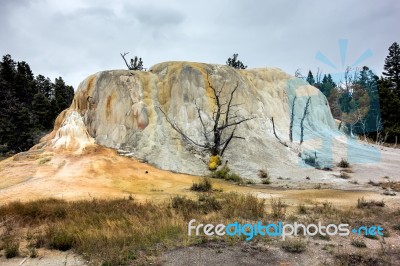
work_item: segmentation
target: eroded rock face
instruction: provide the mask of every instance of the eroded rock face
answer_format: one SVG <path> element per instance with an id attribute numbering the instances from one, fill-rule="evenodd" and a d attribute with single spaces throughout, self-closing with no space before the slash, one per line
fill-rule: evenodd
<path id="1" fill-rule="evenodd" d="M 74 136 L 85 140 L 75 141 L 81 149 L 93 139 L 100 145 L 133 152 L 136 157 L 164 169 L 194 174 L 204 174 L 208 170 L 201 158 L 201 154 L 195 152 L 167 122 L 159 107 L 189 136 L 197 142 L 204 143 L 203 129 L 197 113 L 196 106 L 201 107 L 201 115 L 205 124 L 210 126 L 215 103 L 209 81 L 214 88 L 222 88 L 222 98 L 225 102 L 237 83 L 239 86 L 232 100 L 238 115 L 244 117 L 253 117 L 253 119 L 242 124 L 237 129 L 237 134 L 245 139 L 234 139 L 225 153 L 224 159 L 228 160 L 231 168 L 243 176 L 255 177 L 258 170 L 265 168 L 272 169 L 272 173 L 279 174 L 283 171 L 293 171 L 297 167 L 298 161 L 299 139 L 300 129 L 299 124 L 308 97 L 312 97 L 308 115 L 305 120 L 305 147 L 320 144 L 312 140 L 324 136 L 337 134 L 335 123 L 324 95 L 318 89 L 275 68 L 268 68 L 245 70 L 237 70 L 227 66 L 184 62 L 168 62 L 154 65 L 148 72 L 117 70 L 100 72 L 88 77 L 80 84 L 72 104 L 68 111 L 57 119 L 63 121 L 56 124 L 54 131 L 42 141 L 50 141 L 54 147 L 60 147 L 72 141 L 59 136 L 72 131 Z M 296 94 L 294 129 L 294 144 L 289 143 L 289 132 L 291 103 Z M 289 144 L 289 148 L 279 143 L 273 134 L 271 120 L 273 116 L 276 130 L 281 140 Z M 70 123 L 75 127 L 85 126 L 78 134 L 76 129 L 67 128 Z M 78 113 L 83 123 L 79 123 Z"/>

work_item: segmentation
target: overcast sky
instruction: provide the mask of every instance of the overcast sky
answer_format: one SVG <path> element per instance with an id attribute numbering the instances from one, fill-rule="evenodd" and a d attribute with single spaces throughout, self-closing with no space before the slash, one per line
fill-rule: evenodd
<path id="1" fill-rule="evenodd" d="M 40 73 L 53 79 L 61 75 L 67 83 L 76 87 L 87 76 L 98 71 L 126 68 L 119 52 L 130 52 L 129 56 L 140 55 L 146 68 L 163 61 L 178 60 L 225 64 L 228 57 L 235 53 L 239 53 L 239 57 L 249 68 L 262 67 L 278 67 L 292 75 L 299 67 L 305 75 L 309 68 L 315 71 L 319 67 L 326 73 L 334 73 L 343 71 L 343 66 L 352 65 L 364 54 L 365 60 L 357 65 L 366 65 L 373 69 L 380 75 L 389 46 L 394 42 L 400 42 L 400 1 L 395 0 L 381 1 L 374 0 L 340 1 L 294 1 L 211 0 L 191 1 L 187 0 L 151 1 L 126 0 L 110 1 L 10 0 L 0 0 L 0 55 L 11 54 L 15 60 L 28 62 L 36 75 Z M 342 53 L 343 63 L 338 43 L 339 39 L 347 40 L 347 54 Z M 315 58 L 318 51 L 335 65 L 336 69 Z M 343 48 L 346 41 L 342 41 Z"/>

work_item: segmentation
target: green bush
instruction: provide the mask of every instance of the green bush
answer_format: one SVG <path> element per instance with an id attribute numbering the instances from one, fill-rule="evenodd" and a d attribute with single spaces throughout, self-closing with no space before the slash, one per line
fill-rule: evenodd
<path id="1" fill-rule="evenodd" d="M 212 190 L 212 184 L 210 179 L 206 177 L 203 177 L 199 183 L 193 183 L 193 184 L 190 189 L 193 191 L 202 192 L 208 192 Z"/>
<path id="2" fill-rule="evenodd" d="M 292 239 L 288 239 L 282 242 L 282 249 L 283 249 L 288 252 L 293 253 L 301 253 L 305 251 L 306 247 L 306 243 L 299 238 L 296 238 Z"/>
<path id="3" fill-rule="evenodd" d="M 64 229 L 60 228 L 52 227 L 50 227 L 47 232 L 47 237 L 49 240 L 49 244 L 50 248 L 59 250 L 64 251 L 66 251 L 72 248 L 74 243 L 74 238 L 72 234 Z"/>
<path id="4" fill-rule="evenodd" d="M 305 164 L 306 164 L 313 167 L 318 168 L 319 168 L 319 164 L 316 159 L 315 156 L 306 155 L 308 156 L 305 158 L 304 159 Z"/>
<path id="5" fill-rule="evenodd" d="M 244 180 L 240 176 L 235 173 L 231 172 L 231 171 L 228 166 L 224 165 L 222 168 L 211 173 L 210 177 L 219 179 L 223 179 L 225 180 L 234 182 L 240 185 L 241 185 L 245 184 Z"/>
<path id="6" fill-rule="evenodd" d="M 300 204 L 298 207 L 298 213 L 301 214 L 307 214 L 307 209 L 305 205 L 304 204 Z"/>
<path id="7" fill-rule="evenodd" d="M 354 239 L 351 241 L 351 245 L 352 245 L 358 248 L 366 248 L 367 246 L 365 242 L 361 239 Z"/>
<path id="8" fill-rule="evenodd" d="M 349 168 L 350 166 L 350 165 L 346 159 L 342 158 L 340 162 L 339 162 L 337 166 L 343 168 Z"/>
<path id="9" fill-rule="evenodd" d="M 231 181 L 236 183 L 239 184 L 243 184 L 245 183 L 243 179 L 238 175 L 235 173 L 230 173 L 226 176 L 225 180 Z"/>
<path id="10" fill-rule="evenodd" d="M 269 178 L 269 175 L 267 170 L 259 170 L 258 176 L 260 177 L 258 178 L 265 179 Z"/>
<path id="11" fill-rule="evenodd" d="M 38 253 L 37 249 L 33 246 L 29 246 L 31 247 L 28 247 L 29 256 L 30 258 L 34 258 L 38 257 Z"/>
<path id="12" fill-rule="evenodd" d="M 285 217 L 286 209 L 287 205 L 283 202 L 282 203 L 281 199 L 276 200 L 272 198 L 271 201 L 271 208 L 272 212 L 271 214 L 272 218 L 277 219 L 282 219 Z"/>
<path id="13" fill-rule="evenodd" d="M 6 259 L 15 257 L 19 255 L 19 241 L 18 241 L 14 239 L 6 239 L 4 242 L 4 250 Z"/>
<path id="14" fill-rule="evenodd" d="M 215 171 L 211 173 L 211 177 L 214 178 L 220 179 L 224 179 L 226 180 L 228 178 L 230 170 L 229 167 L 225 166 L 222 167 L 218 170 Z"/>
<path id="15" fill-rule="evenodd" d="M 262 184 L 269 184 L 271 183 L 269 174 L 267 170 L 259 170 L 259 171 L 258 175 L 261 180 L 262 178 Z"/>

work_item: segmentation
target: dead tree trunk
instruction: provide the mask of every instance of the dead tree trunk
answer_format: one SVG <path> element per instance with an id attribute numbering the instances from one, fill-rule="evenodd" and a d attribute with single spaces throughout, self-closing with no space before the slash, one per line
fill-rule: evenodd
<path id="1" fill-rule="evenodd" d="M 225 87 L 225 82 L 220 89 L 216 89 L 211 83 L 209 76 L 207 75 L 208 86 L 213 90 L 213 98 L 215 101 L 215 111 L 213 111 L 211 130 L 208 129 L 201 116 L 201 111 L 196 102 L 198 117 L 202 125 L 202 134 L 204 137 L 204 143 L 199 143 L 190 138 L 177 124 L 168 117 L 161 107 L 158 107 L 161 111 L 172 128 L 180 134 L 183 138 L 185 140 L 199 147 L 208 151 L 212 155 L 218 155 L 222 156 L 233 139 L 243 139 L 245 138 L 235 135 L 237 126 L 249 120 L 250 120 L 254 117 L 244 118 L 237 114 L 237 112 L 232 109 L 239 105 L 232 103 L 234 95 L 239 86 L 238 82 L 229 94 L 227 101 L 223 101 L 222 97 L 222 93 Z"/>
<path id="2" fill-rule="evenodd" d="M 308 113 L 308 109 L 311 98 L 310 96 L 307 100 L 306 105 L 304 109 L 303 117 L 302 118 L 300 124 L 301 133 L 300 138 L 300 144 L 304 143 L 303 142 L 304 132 L 304 121 L 306 117 L 306 116 Z"/>
<path id="3" fill-rule="evenodd" d="M 274 118 L 272 117 L 271 119 L 273 128 L 273 132 L 278 141 L 283 145 L 287 147 L 289 146 L 279 138 L 276 133 L 275 128 L 274 122 Z"/>
<path id="4" fill-rule="evenodd" d="M 290 123 L 289 136 L 290 142 L 293 142 L 293 130 L 294 114 L 294 110 L 296 98 L 296 95 L 293 99 L 292 106 L 291 114 Z"/>

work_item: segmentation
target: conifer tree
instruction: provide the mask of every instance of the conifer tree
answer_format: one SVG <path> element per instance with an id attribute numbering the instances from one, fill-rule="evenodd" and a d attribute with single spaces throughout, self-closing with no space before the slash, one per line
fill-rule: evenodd
<path id="1" fill-rule="evenodd" d="M 238 54 L 233 54 L 233 57 L 229 57 L 226 63 L 227 65 L 237 69 L 245 69 L 248 67 L 244 65 L 241 61 L 236 58 L 238 58 Z"/>
<path id="2" fill-rule="evenodd" d="M 313 75 L 311 71 L 312 70 L 309 70 L 306 80 L 310 85 L 314 85 L 315 84 L 315 80 Z"/>
<path id="3" fill-rule="evenodd" d="M 396 43 L 398 42 L 394 42 L 389 48 L 389 55 L 386 57 L 384 66 L 384 70 L 383 74 L 386 78 L 386 79 L 390 81 L 390 88 L 395 91 L 398 96 L 400 96 L 400 48 L 399 44 Z"/>

